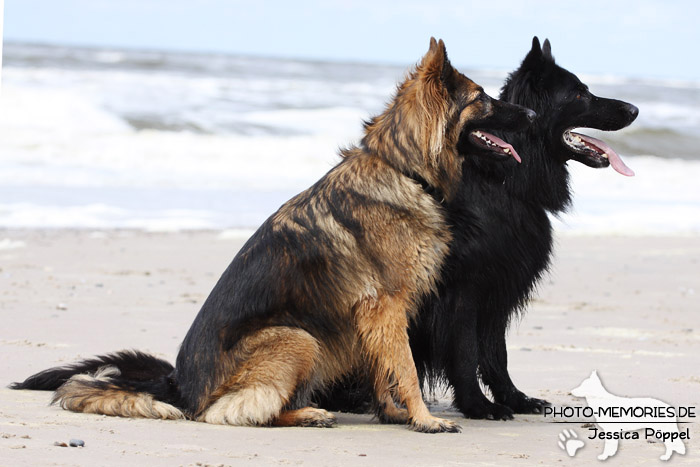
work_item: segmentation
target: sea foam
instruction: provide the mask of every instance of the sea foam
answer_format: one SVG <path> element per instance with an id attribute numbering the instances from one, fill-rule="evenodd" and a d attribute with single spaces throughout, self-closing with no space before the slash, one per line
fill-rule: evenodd
<path id="1" fill-rule="evenodd" d="M 338 148 L 355 144 L 362 135 L 362 122 L 381 110 L 407 69 L 402 67 L 138 51 L 102 50 L 6 44 L 0 112 L 0 227 L 133 228 L 155 230 L 202 229 L 230 229 L 248 232 L 259 224 L 287 199 L 313 183 L 339 161 Z M 700 164 L 696 149 L 700 143 L 700 87 L 695 83 L 669 83 L 596 76 L 585 77 L 595 94 L 627 100 L 640 106 L 640 117 L 630 128 L 614 133 L 595 134 L 611 143 L 638 174 L 632 178 L 623 177 L 609 169 L 595 170 L 570 161 L 575 199 L 573 210 L 554 221 L 557 229 L 568 234 L 700 234 L 700 191 L 694 186 L 700 177 Z M 500 71 L 476 71 L 459 67 L 495 97 L 506 74 Z"/>

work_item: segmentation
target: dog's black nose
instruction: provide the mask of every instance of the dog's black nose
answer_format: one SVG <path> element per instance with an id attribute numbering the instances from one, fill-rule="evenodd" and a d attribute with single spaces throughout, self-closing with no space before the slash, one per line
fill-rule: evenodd
<path id="1" fill-rule="evenodd" d="M 630 115 L 631 119 L 634 120 L 638 116 L 639 110 L 637 107 L 631 104 L 629 104 L 627 110 Z"/>
<path id="2" fill-rule="evenodd" d="M 526 109 L 526 116 L 529 122 L 533 122 L 537 115 L 534 111 L 530 109 Z"/>

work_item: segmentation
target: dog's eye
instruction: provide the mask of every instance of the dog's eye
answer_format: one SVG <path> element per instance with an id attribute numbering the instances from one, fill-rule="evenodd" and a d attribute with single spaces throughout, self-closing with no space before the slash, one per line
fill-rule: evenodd
<path id="1" fill-rule="evenodd" d="M 579 100 L 583 97 L 582 96 L 580 93 L 576 95 L 576 99 Z"/>

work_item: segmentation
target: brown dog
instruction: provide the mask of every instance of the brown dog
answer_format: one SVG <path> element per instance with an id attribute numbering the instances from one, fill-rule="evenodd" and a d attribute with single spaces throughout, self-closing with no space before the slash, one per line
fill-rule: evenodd
<path id="1" fill-rule="evenodd" d="M 406 329 L 422 298 L 434 289 L 452 237 L 439 201 L 451 198 L 461 178 L 461 161 L 455 148 L 460 133 L 490 116 L 493 105 L 480 87 L 450 66 L 443 42 L 431 39 L 430 49 L 410 76 L 403 82 L 385 112 L 367 123 L 362 145 L 342 151 L 343 160 L 313 186 L 287 202 L 261 226 L 238 253 L 208 297 L 181 346 L 175 369 L 158 359 L 139 353 L 123 352 L 40 373 L 14 388 L 56 389 L 55 399 L 66 409 L 103 414 L 160 418 L 189 418 L 211 423 L 236 425 L 329 426 L 336 422 L 332 414 L 309 406 L 310 395 L 351 372 L 368 373 L 385 422 L 409 423 L 414 430 L 426 432 L 459 431 L 457 423 L 431 416 L 422 399 Z M 530 117 L 527 109 L 511 107 L 524 120 Z M 398 408 L 395 402 L 406 405 L 406 410 Z"/>

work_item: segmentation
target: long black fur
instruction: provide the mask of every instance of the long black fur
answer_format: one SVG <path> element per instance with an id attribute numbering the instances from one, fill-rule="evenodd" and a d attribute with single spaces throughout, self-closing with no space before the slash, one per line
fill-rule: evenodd
<path id="1" fill-rule="evenodd" d="M 454 404 L 465 416 L 475 418 L 508 419 L 515 413 L 539 413 L 548 402 L 528 397 L 516 388 L 509 375 L 507 367 L 506 332 L 511 321 L 523 311 L 550 263 L 553 239 L 549 215 L 565 212 L 572 202 L 567 161 L 573 159 L 595 167 L 607 165 L 606 160 L 596 162 L 587 160 L 569 150 L 562 142 L 562 132 L 573 127 L 584 127 L 615 131 L 630 124 L 637 117 L 637 108 L 625 102 L 593 96 L 576 76 L 555 64 L 548 40 L 542 49 L 536 36 L 532 48 L 518 69 L 509 75 L 499 95 L 502 100 L 532 109 L 538 114 L 534 123 L 522 132 L 501 134 L 522 156 L 522 164 L 479 157 L 465 157 L 462 183 L 456 197 L 448 204 L 449 221 L 453 226 L 454 238 L 444 280 L 437 295 L 426 301 L 411 332 L 412 351 L 422 377 L 432 389 L 441 381 L 446 381 L 454 390 Z M 484 395 L 479 385 L 479 377 L 492 394 L 495 404 Z"/>

